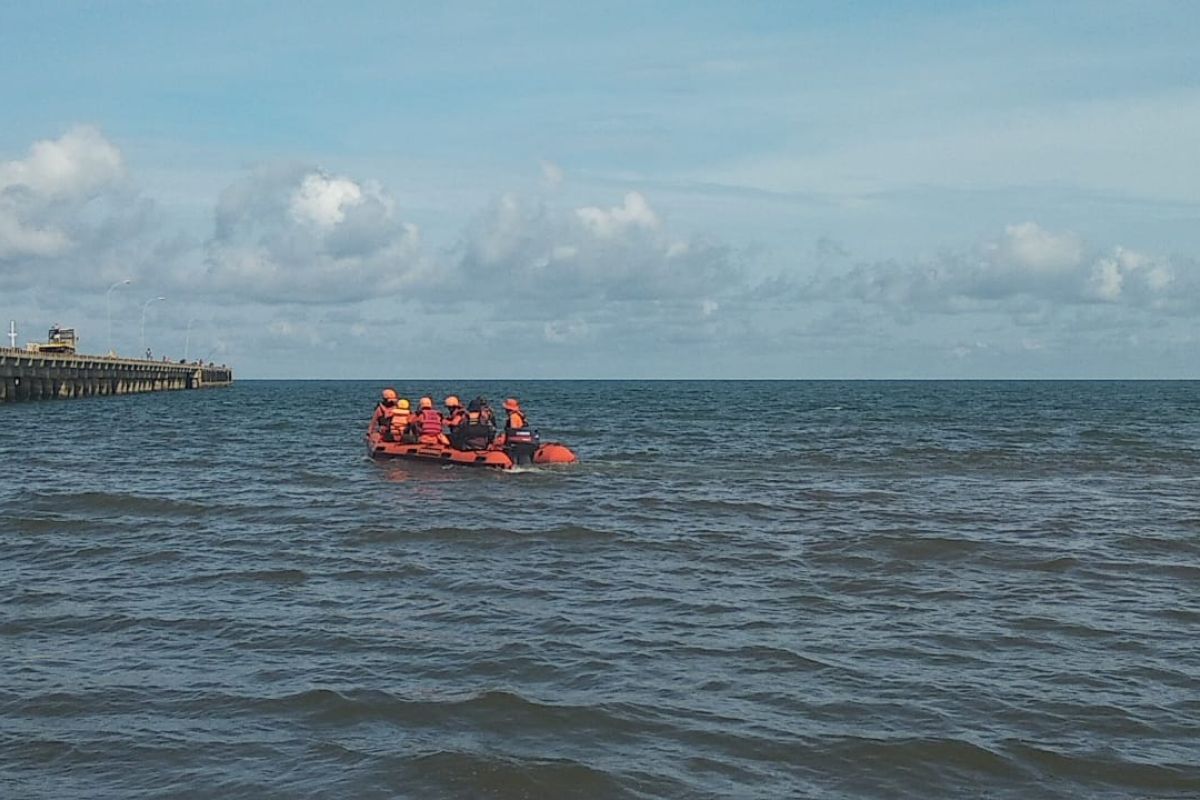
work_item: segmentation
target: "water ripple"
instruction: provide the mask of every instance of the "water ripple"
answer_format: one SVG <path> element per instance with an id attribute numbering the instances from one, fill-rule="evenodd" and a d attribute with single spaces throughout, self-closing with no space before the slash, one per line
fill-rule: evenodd
<path id="1" fill-rule="evenodd" d="M 1200 795 L 1200 602 L 1194 589 L 1200 576 L 1200 383 L 562 383 L 396 385 L 403 394 L 519 394 L 545 435 L 573 444 L 585 458 L 572 468 L 503 474 L 424 465 L 376 464 L 363 457 L 361 435 L 376 384 L 246 382 L 222 391 L 0 406 L 0 548 L 0 795 L 27 798 L 89 797 L 836 798 L 992 797 L 1191 798 Z M 46 438 L 45 430 L 90 430 L 86 446 Z M 760 419 L 725 418 L 724 408 L 774 409 Z M 712 410 L 698 431 L 695 409 Z"/>

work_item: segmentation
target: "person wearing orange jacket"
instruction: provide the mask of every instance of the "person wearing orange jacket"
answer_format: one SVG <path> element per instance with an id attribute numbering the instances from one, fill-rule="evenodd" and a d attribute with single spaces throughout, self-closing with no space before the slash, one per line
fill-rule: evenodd
<path id="1" fill-rule="evenodd" d="M 466 417 L 466 413 L 458 397 L 454 395 L 449 395 L 444 402 L 447 410 L 444 421 L 449 436 L 453 439 L 456 429 L 462 424 Z"/>
<path id="2" fill-rule="evenodd" d="M 505 426 L 505 430 L 506 434 L 516 429 L 522 429 L 528 427 L 527 423 L 518 401 L 514 398 L 508 398 L 504 403 L 503 407 L 507 413 L 507 418 Z"/>
<path id="3" fill-rule="evenodd" d="M 393 442 L 412 442 L 416 440 L 415 430 L 417 415 L 412 413 L 409 401 L 403 397 L 398 400 L 391 416 L 390 429 Z"/>
<path id="4" fill-rule="evenodd" d="M 420 443 L 449 445 L 449 440 L 443 432 L 444 421 L 441 413 L 434 407 L 431 397 L 425 396 L 420 399 L 419 404 L 420 410 L 417 420 Z"/>
<path id="5" fill-rule="evenodd" d="M 528 421 L 516 398 L 510 398 L 505 401 L 503 407 L 507 413 L 507 418 L 503 435 L 497 439 L 507 454 L 511 457 L 515 464 L 524 465 L 532 463 L 539 445 L 539 439 L 536 432 L 528 427 Z"/>
<path id="6" fill-rule="evenodd" d="M 502 406 L 507 413 L 504 431 L 495 441 L 496 446 L 504 446 L 516 431 L 523 431 L 522 436 L 527 435 L 528 424 L 518 401 L 514 398 L 507 398 Z"/>
<path id="7" fill-rule="evenodd" d="M 394 411 L 397 400 L 397 394 L 395 390 L 391 388 L 386 388 L 382 391 L 381 399 L 374 412 L 372 419 L 372 429 L 387 433 L 390 429 L 390 419 Z"/>

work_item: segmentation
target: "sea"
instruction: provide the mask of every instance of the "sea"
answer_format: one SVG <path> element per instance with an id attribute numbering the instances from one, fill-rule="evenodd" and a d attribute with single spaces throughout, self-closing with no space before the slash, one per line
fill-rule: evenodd
<path id="1" fill-rule="evenodd" d="M 0 797 L 5 798 L 1172 798 L 1200 798 L 1200 382 L 909 382 L 402 381 L 242 381 L 227 389 L 0 405 Z M 363 435 L 381 388 L 391 385 L 404 396 L 519 397 L 542 439 L 572 446 L 579 464 L 505 472 L 367 459 Z"/>

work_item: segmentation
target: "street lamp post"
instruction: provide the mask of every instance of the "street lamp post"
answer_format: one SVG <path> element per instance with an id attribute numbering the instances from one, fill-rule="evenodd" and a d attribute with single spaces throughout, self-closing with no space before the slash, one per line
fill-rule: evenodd
<path id="1" fill-rule="evenodd" d="M 146 352 L 145 331 L 146 316 L 148 308 L 153 302 L 166 300 L 167 298 L 163 296 L 149 299 L 144 303 L 141 321 L 141 348 L 142 352 Z"/>
<path id="2" fill-rule="evenodd" d="M 106 306 L 107 326 L 108 352 L 110 355 L 114 354 L 112 343 L 111 299 L 111 294 L 113 290 L 123 285 L 127 285 L 131 283 L 131 279 L 125 279 L 115 283 L 108 288 L 106 292 Z"/>
<path id="3" fill-rule="evenodd" d="M 189 360 L 190 344 L 190 334 L 195 318 L 190 318 L 187 324 L 185 339 L 185 348 L 184 359 L 186 363 Z"/>

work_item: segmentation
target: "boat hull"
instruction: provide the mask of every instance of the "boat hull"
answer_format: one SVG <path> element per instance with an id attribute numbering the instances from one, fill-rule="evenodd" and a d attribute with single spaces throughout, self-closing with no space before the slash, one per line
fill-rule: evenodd
<path id="1" fill-rule="evenodd" d="M 501 449 L 492 449 L 481 451 L 466 451 L 435 443 L 409 443 L 384 440 L 378 433 L 371 433 L 366 437 L 368 454 L 371 458 L 379 460 L 399 459 L 497 469 L 512 469 L 516 464 L 510 454 Z M 577 461 L 575 454 L 566 446 L 556 443 L 547 443 L 540 446 L 532 455 L 533 464 L 568 464 Z"/>

